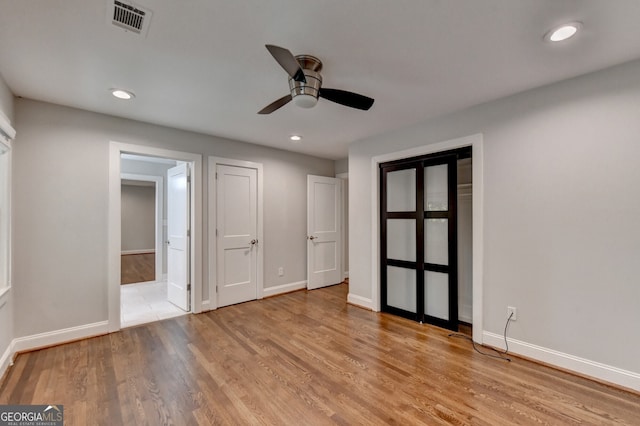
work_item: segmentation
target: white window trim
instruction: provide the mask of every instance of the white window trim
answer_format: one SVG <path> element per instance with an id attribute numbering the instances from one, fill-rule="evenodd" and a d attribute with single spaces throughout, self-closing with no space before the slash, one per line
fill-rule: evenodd
<path id="1" fill-rule="evenodd" d="M 6 237 L 6 269 L 6 284 L 0 288 L 0 305 L 4 305 L 5 301 L 5 296 L 10 292 L 12 285 L 11 260 L 11 187 L 11 176 L 12 156 L 11 152 L 12 148 L 12 140 L 15 138 L 16 132 L 6 115 L 0 111 L 0 149 L 4 150 L 3 154 L 8 155 L 7 159 L 6 182 L 5 181 L 7 221 L 5 225 Z"/>

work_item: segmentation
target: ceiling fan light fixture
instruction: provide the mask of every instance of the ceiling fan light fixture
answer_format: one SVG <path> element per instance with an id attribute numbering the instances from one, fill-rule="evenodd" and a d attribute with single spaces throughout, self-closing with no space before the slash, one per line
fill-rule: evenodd
<path id="1" fill-rule="evenodd" d="M 293 99 L 294 103 L 298 106 L 304 108 L 310 108 L 314 107 L 317 103 L 318 99 L 314 96 L 309 94 L 297 94 Z"/>
<path id="2" fill-rule="evenodd" d="M 291 141 L 297 142 L 302 140 L 302 136 L 298 135 L 291 135 L 290 138 Z"/>
<path id="3" fill-rule="evenodd" d="M 322 77 L 320 73 L 322 66 L 320 59 L 310 55 L 301 55 L 295 56 L 287 49 L 273 45 L 265 45 L 274 58 L 289 75 L 289 85 L 290 93 L 271 103 L 258 112 L 258 114 L 269 114 L 277 110 L 291 101 L 298 106 L 304 108 L 313 108 L 317 103 L 320 97 L 341 105 L 362 110 L 369 110 L 373 104 L 374 99 L 352 92 L 336 89 L 322 88 Z"/>
<path id="4" fill-rule="evenodd" d="M 129 91 L 128 91 L 121 89 L 113 88 L 115 89 L 110 89 L 111 94 L 115 97 L 119 99 L 125 100 L 129 100 L 133 98 L 135 98 L 135 94 Z"/>
<path id="5" fill-rule="evenodd" d="M 576 35 L 581 28 L 583 23 L 577 22 L 571 22 L 562 25 L 553 29 L 546 33 L 544 40 L 551 42 L 558 42 L 566 40 Z"/>

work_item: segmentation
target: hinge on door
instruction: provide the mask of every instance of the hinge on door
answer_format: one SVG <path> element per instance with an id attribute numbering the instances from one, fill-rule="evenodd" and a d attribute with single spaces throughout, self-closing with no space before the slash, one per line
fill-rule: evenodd
<path id="1" fill-rule="evenodd" d="M 215 176 L 216 181 L 218 178 L 218 174 L 216 171 Z"/>
<path id="2" fill-rule="evenodd" d="M 191 176 L 189 175 L 187 175 L 187 183 L 190 183 L 191 181 Z"/>
<path id="3" fill-rule="evenodd" d="M 187 291 L 191 291 L 191 284 L 187 284 Z"/>
<path id="4" fill-rule="evenodd" d="M 191 229 L 187 230 L 187 237 L 190 237 L 190 230 Z"/>

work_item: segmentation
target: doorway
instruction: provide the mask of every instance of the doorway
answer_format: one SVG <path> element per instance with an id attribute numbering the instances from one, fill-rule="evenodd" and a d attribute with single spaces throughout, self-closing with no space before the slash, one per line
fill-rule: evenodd
<path id="1" fill-rule="evenodd" d="M 143 323 L 185 314 L 186 311 L 199 312 L 201 308 L 201 274 L 199 269 L 201 254 L 201 237 L 195 233 L 201 229 L 201 198 L 198 192 L 201 182 L 201 156 L 193 154 L 156 148 L 110 142 L 109 179 L 109 276 L 108 283 L 109 305 L 109 331 L 118 331 L 121 327 Z M 124 237 L 123 237 L 122 178 L 132 178 L 132 175 L 144 176 L 155 183 L 156 217 L 148 220 L 155 222 L 155 280 L 137 284 L 121 285 L 121 260 Z M 167 171 L 181 163 L 193 171 L 188 183 L 185 178 L 186 192 L 189 196 L 183 216 L 185 221 L 184 231 L 195 234 L 193 238 L 184 239 L 185 248 L 194 255 L 186 258 L 184 264 L 180 266 L 185 297 L 189 305 L 185 311 L 168 302 L 168 289 L 167 280 L 171 266 L 167 259 L 168 223 L 167 194 L 169 190 L 167 183 L 171 183 Z"/>
<path id="2" fill-rule="evenodd" d="M 458 183 L 459 170 L 458 163 L 471 158 L 471 147 L 454 150 L 380 164 L 380 233 L 381 237 L 380 264 L 382 310 L 390 313 L 457 331 L 459 324 L 459 294 L 472 288 L 465 285 L 463 289 L 459 289 L 459 257 L 458 246 L 460 242 L 472 244 L 470 239 L 459 240 Z M 470 252 L 470 247 L 466 247 L 465 253 Z M 471 298 L 471 294 L 465 294 L 465 298 Z"/>
<path id="3" fill-rule="evenodd" d="M 170 245 L 169 225 L 177 208 L 178 212 L 185 210 L 186 195 L 175 197 L 173 170 L 184 170 L 188 164 L 183 163 L 177 168 L 177 160 L 163 158 L 126 154 L 121 154 L 121 161 L 121 244 L 122 248 L 121 265 L 121 326 L 126 327 L 156 321 L 185 314 L 189 309 L 183 292 L 172 299 L 172 291 L 175 279 L 175 270 L 179 274 L 186 269 L 184 263 L 187 259 L 175 259 L 175 249 L 178 244 Z M 185 182 L 179 182 L 178 186 L 183 192 L 186 187 Z"/>
<path id="4" fill-rule="evenodd" d="M 162 176 L 122 172 L 121 177 L 121 284 L 127 284 L 163 280 L 164 250 L 163 223 L 164 211 L 164 180 Z M 138 163 L 133 155 L 128 157 L 122 155 L 125 162 L 125 170 L 139 171 Z M 137 157 L 143 161 L 147 157 Z"/>
<path id="5" fill-rule="evenodd" d="M 471 146 L 473 158 L 473 166 L 471 172 L 473 181 L 472 208 L 472 312 L 473 327 L 472 332 L 472 338 L 474 342 L 482 344 L 483 340 L 483 249 L 484 244 L 483 229 L 483 211 L 484 190 L 483 179 L 484 170 L 483 149 L 483 135 L 479 133 L 463 137 L 428 144 L 399 151 L 373 156 L 370 166 L 370 177 L 371 233 L 372 237 L 371 244 L 371 299 L 350 293 L 348 299 L 353 303 L 365 307 L 369 307 L 374 311 L 381 311 L 380 246 L 380 194 L 379 190 L 380 174 L 380 164 L 387 162 L 451 150 Z"/>

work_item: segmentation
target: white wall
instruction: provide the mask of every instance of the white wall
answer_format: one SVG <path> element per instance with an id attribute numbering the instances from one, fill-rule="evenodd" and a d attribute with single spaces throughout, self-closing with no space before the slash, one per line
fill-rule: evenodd
<path id="1" fill-rule="evenodd" d="M 195 153 L 209 155 L 264 163 L 264 213 L 265 287 L 306 280 L 306 174 L 334 176 L 334 161 L 322 159 L 240 142 L 167 128 L 20 98 L 16 103 L 16 128 L 18 132 L 14 155 L 14 235 L 21 235 L 15 240 L 14 267 L 16 336 L 25 336 L 107 320 L 107 222 L 109 141 L 115 141 Z M 207 161 L 204 162 L 203 205 L 207 219 Z M 205 220 L 203 232 L 203 259 L 207 259 L 207 225 Z M 277 266 L 285 266 L 285 277 L 277 277 Z M 204 264 L 202 274 L 206 277 L 208 265 Z M 208 293 L 206 284 L 203 291 L 206 300 Z"/>
<path id="2" fill-rule="evenodd" d="M 349 151 L 350 212 L 350 291 L 356 298 L 371 299 L 372 256 L 371 225 L 372 200 L 371 175 L 372 156 L 479 133 L 483 133 L 484 155 L 484 306 L 483 311 L 485 336 L 503 334 L 507 305 L 518 307 L 518 320 L 510 325 L 509 335 L 519 343 L 520 351 L 542 358 L 546 352 L 552 362 L 567 362 L 570 369 L 579 363 L 587 372 L 592 366 L 596 375 L 613 366 L 610 380 L 640 389 L 640 284 L 637 265 L 640 258 L 640 200 L 636 189 L 640 176 L 640 62 L 634 62 L 520 94 L 352 144 Z"/>
<path id="3" fill-rule="evenodd" d="M 148 186 L 125 184 L 123 183 L 121 187 L 121 247 L 123 252 L 134 250 L 142 250 L 155 251 L 155 236 L 156 230 L 155 222 L 156 218 L 155 209 L 155 186 Z"/>

